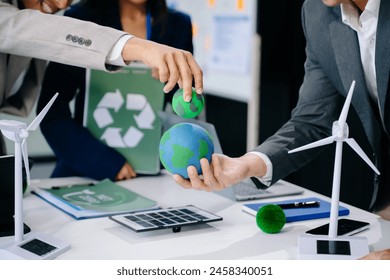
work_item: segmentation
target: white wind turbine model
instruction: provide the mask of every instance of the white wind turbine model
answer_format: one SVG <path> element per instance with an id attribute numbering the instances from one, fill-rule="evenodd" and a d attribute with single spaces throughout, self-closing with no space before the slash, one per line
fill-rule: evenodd
<path id="1" fill-rule="evenodd" d="M 321 237 L 310 236 L 304 235 L 300 237 L 300 255 L 304 258 L 314 258 L 318 259 L 323 258 L 332 258 L 349 259 L 358 258 L 368 253 L 368 243 L 366 238 L 358 237 L 337 237 L 338 223 L 338 213 L 340 188 L 341 170 L 343 142 L 346 142 L 373 170 L 379 175 L 380 173 L 364 152 L 353 138 L 348 138 L 349 134 L 349 129 L 346 120 L 352 97 L 355 85 L 355 81 L 353 81 L 350 88 L 345 102 L 338 120 L 333 123 L 332 130 L 332 136 L 314 142 L 289 151 L 289 153 L 292 153 L 330 144 L 336 141 L 336 146 L 332 189 L 332 195 L 330 217 L 329 231 L 327 240 Z"/>
<path id="2" fill-rule="evenodd" d="M 26 140 L 29 135 L 29 131 L 33 131 L 37 129 L 40 123 L 58 96 L 57 92 L 50 101 L 31 123 L 28 127 L 25 123 L 13 120 L 0 120 L 0 129 L 4 136 L 15 143 L 14 167 L 15 201 L 14 219 L 15 227 L 15 242 L 7 245 L 4 249 L 0 250 L 0 257 L 11 258 L 34 259 L 48 259 L 57 256 L 65 250 L 69 249 L 69 245 L 66 244 L 49 236 L 41 234 L 35 234 L 24 240 L 23 223 L 23 192 L 22 157 L 24 161 L 28 185 L 30 182 L 30 178 L 28 157 Z"/>

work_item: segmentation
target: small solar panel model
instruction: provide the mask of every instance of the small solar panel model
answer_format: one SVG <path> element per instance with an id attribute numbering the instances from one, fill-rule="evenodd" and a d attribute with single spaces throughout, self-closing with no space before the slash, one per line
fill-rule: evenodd
<path id="1" fill-rule="evenodd" d="M 110 216 L 110 219 L 136 232 L 142 232 L 165 229 L 172 229 L 173 232 L 180 232 L 183 226 L 187 226 L 208 223 L 222 220 L 222 217 L 216 215 L 191 205 L 187 206 L 145 211 L 135 213 Z"/>

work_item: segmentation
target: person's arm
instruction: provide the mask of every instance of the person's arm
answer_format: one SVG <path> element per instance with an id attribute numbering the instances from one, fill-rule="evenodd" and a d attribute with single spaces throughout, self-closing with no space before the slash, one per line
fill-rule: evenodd
<path id="1" fill-rule="evenodd" d="M 365 256 L 359 259 L 362 260 L 390 260 L 390 249 L 384 249 L 386 250 L 376 251 L 372 252 Z"/>
<path id="2" fill-rule="evenodd" d="M 117 41 L 127 33 L 101 26 L 96 24 L 58 15 L 45 14 L 35 10 L 29 9 L 18 10 L 15 6 L 3 3 L 0 3 L 0 52 L 36 58 L 82 67 L 106 70 L 106 57 Z"/>
<path id="3" fill-rule="evenodd" d="M 128 41 L 129 43 L 125 45 L 122 53 L 124 60 L 129 61 L 140 60 L 150 67 L 158 69 L 159 77 L 160 81 L 167 84 L 164 87 L 164 92 L 170 92 L 175 86 L 177 82 L 184 91 L 184 98 L 186 101 L 190 101 L 192 96 L 192 85 L 194 80 L 196 92 L 200 95 L 203 91 L 203 73 L 199 66 L 190 52 L 174 48 L 164 45 L 134 37 Z"/>
<path id="4" fill-rule="evenodd" d="M 0 52 L 32 57 L 71 65 L 102 70 L 117 69 L 107 64 L 107 56 L 121 37 L 128 34 L 112 28 L 100 26 L 96 24 L 62 16 L 45 14 L 31 9 L 19 10 L 10 4 L 0 3 Z M 184 88 L 186 101 L 191 98 L 192 81 L 195 81 L 195 87 L 198 93 L 203 93 L 203 73 L 193 57 L 189 52 L 137 38 L 128 39 L 122 51 L 122 57 L 124 61 L 129 62 L 137 60 L 143 62 L 149 66 L 158 69 L 160 81 L 166 82 L 164 89 L 168 93 L 177 83 Z"/>
<path id="5" fill-rule="evenodd" d="M 210 164 L 206 158 L 200 160 L 202 171 L 202 176 L 199 176 L 195 167 L 190 165 L 187 169 L 190 180 L 187 180 L 177 174 L 173 176 L 175 181 L 184 188 L 193 188 L 198 190 L 211 191 L 220 190 L 239 182 L 249 177 L 261 177 L 265 175 L 267 170 L 266 163 L 258 156 L 254 154 L 248 153 L 240 157 L 233 158 L 220 154 L 213 154 L 211 162 Z"/>

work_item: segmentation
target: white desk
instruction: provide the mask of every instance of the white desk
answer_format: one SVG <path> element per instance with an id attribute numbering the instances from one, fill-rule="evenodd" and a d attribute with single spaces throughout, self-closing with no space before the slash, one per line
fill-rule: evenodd
<path id="1" fill-rule="evenodd" d="M 296 259 L 298 236 L 307 230 L 318 225 L 326 223 L 329 219 L 319 219 L 301 222 L 287 223 L 281 232 L 277 234 L 265 234 L 256 226 L 255 217 L 243 212 L 241 206 L 242 202 L 236 202 L 220 194 L 184 189 L 174 183 L 170 174 L 164 174 L 156 177 L 142 177 L 119 183 L 122 185 L 159 202 L 160 206 L 165 207 L 181 206 L 192 204 L 223 217 L 223 221 L 215 222 L 206 225 L 183 227 L 181 232 L 175 233 L 168 229 L 144 233 L 136 233 L 106 218 L 76 220 L 34 195 L 26 194 L 24 201 L 24 212 L 25 222 L 32 230 L 49 234 L 71 244 L 71 249 L 60 256 L 56 259 L 135 259 L 139 260 L 206 259 L 222 260 L 227 259 Z M 377 250 L 390 247 L 390 222 L 384 221 L 370 213 L 348 205 L 342 204 L 350 209 L 350 218 L 367 221 L 371 223 L 371 229 L 358 235 L 367 236 L 370 246 L 370 250 Z M 315 195 L 325 198 L 306 189 L 302 197 L 307 197 Z M 0 245 L 11 241 L 12 237 L 0 238 Z M 278 200 L 284 200 L 291 197 L 282 197 Z"/>

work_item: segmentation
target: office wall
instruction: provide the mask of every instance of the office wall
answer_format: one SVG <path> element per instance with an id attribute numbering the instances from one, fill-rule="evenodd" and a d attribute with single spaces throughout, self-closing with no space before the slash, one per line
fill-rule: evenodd
<path id="1" fill-rule="evenodd" d="M 252 98 L 252 85 L 254 81 L 252 67 L 259 62 L 253 59 L 254 51 L 259 53 L 259 49 L 253 50 L 256 32 L 257 16 L 257 0 L 231 0 L 227 1 L 215 0 L 167 0 L 168 6 L 186 13 L 191 17 L 193 28 L 193 33 L 194 55 L 197 61 L 202 68 L 204 73 L 204 88 L 207 93 L 227 98 L 246 102 Z"/>

